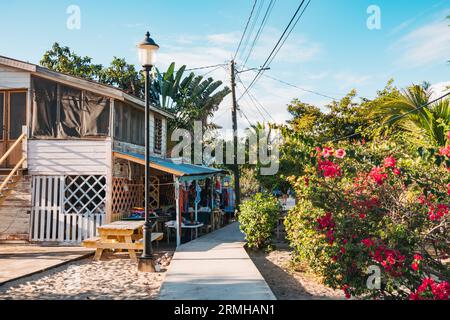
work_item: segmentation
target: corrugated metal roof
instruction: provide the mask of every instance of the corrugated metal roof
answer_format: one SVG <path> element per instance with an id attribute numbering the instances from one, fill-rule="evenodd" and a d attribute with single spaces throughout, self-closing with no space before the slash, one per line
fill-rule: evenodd
<path id="1" fill-rule="evenodd" d="M 173 173 L 180 177 L 193 176 L 210 176 L 214 175 L 223 174 L 227 172 L 225 170 L 217 169 L 209 167 L 184 163 L 176 163 L 169 159 L 164 159 L 156 157 L 150 157 L 151 167 L 164 171 L 167 170 L 167 172 Z M 128 157 L 135 158 L 139 164 L 145 162 L 145 156 L 141 154 L 124 152 L 122 151 L 113 151 L 117 155 L 122 155 L 128 158 Z"/>

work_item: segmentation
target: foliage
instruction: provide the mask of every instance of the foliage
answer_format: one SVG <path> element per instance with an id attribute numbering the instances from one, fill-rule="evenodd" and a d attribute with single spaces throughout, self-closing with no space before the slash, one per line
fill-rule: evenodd
<path id="1" fill-rule="evenodd" d="M 242 198 L 247 198 L 252 196 L 258 192 L 259 190 L 259 186 L 257 178 L 257 171 L 253 168 L 241 168 L 240 173 L 240 178 L 241 194 Z"/>
<path id="2" fill-rule="evenodd" d="M 391 142 L 380 144 L 346 143 L 339 147 L 329 145 L 323 148 L 315 148 L 307 141 L 302 147 L 305 162 L 302 172 L 289 178 L 296 192 L 298 201 L 296 208 L 289 213 L 286 222 L 287 233 L 293 252 L 295 261 L 303 263 L 320 275 L 328 286 L 343 289 L 348 298 L 352 295 L 360 297 L 394 299 L 448 298 L 450 293 L 448 265 L 444 264 L 449 252 L 449 229 L 450 175 L 450 147 L 438 149 L 420 149 L 418 154 L 409 155 Z M 367 271 L 372 265 L 381 268 L 381 289 L 375 290 L 367 288 L 368 275 Z M 424 280 L 430 277 L 436 278 L 434 285 Z"/>
<path id="3" fill-rule="evenodd" d="M 245 234 L 249 248 L 254 248 L 259 249 L 271 246 L 272 235 L 277 223 L 277 219 L 280 208 L 278 201 L 275 197 L 267 194 L 258 193 L 253 197 L 246 201 L 241 205 L 239 219 L 241 229 Z"/>
<path id="4" fill-rule="evenodd" d="M 203 76 L 197 76 L 191 72 L 188 76 L 184 76 L 186 66 L 182 66 L 178 71 L 175 71 L 175 65 L 173 62 L 164 74 L 158 73 L 157 79 L 154 83 L 153 90 L 155 95 L 160 97 L 159 104 L 162 108 L 166 109 L 176 114 L 176 119 L 171 123 L 171 127 L 182 128 L 193 131 L 194 121 L 201 121 L 204 128 L 208 128 L 208 118 L 212 117 L 225 97 L 231 92 L 229 88 L 225 87 L 219 90 L 222 85 L 222 81 L 216 81 L 212 78 L 205 79 Z"/>
<path id="5" fill-rule="evenodd" d="M 379 119 L 380 122 L 387 123 L 388 127 L 405 132 L 412 142 L 418 145 L 429 146 L 444 146 L 446 141 L 446 133 L 450 128 L 450 104 L 448 99 L 444 99 L 427 106 L 430 102 L 432 93 L 429 88 L 428 83 L 423 85 L 414 85 L 403 91 L 403 93 L 389 98 L 382 103 L 375 106 L 372 110 L 373 117 Z"/>
<path id="6" fill-rule="evenodd" d="M 58 43 L 54 43 L 51 50 L 47 51 L 40 62 L 41 65 L 51 70 L 71 75 L 90 80 L 97 80 L 103 67 L 101 64 L 92 64 L 92 58 L 88 57 L 82 57 L 73 52 L 67 47 L 61 47 Z"/>
<path id="7" fill-rule="evenodd" d="M 101 83 L 107 84 L 121 89 L 127 93 L 134 96 L 139 97 L 144 97 L 144 86 L 145 88 L 144 79 L 140 72 L 136 70 L 135 66 L 128 64 L 125 60 L 120 58 L 114 57 L 109 67 L 103 68 L 99 75 L 98 81 Z"/>

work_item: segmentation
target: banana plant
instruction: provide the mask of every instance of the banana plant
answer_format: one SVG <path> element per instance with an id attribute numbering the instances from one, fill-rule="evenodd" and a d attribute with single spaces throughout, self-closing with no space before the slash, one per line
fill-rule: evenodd
<path id="1" fill-rule="evenodd" d="M 176 116 L 176 120 L 171 123 L 171 127 L 190 129 L 192 129 L 195 121 L 201 121 L 204 127 L 213 126 L 208 123 L 208 119 L 213 116 L 214 112 L 217 111 L 220 104 L 227 95 L 232 91 L 227 87 L 220 89 L 223 83 L 220 81 L 215 81 L 211 78 L 206 79 L 202 76 L 196 76 L 193 72 L 185 77 L 186 65 L 175 71 L 175 63 L 172 63 L 165 73 L 161 73 L 157 70 L 151 90 L 152 100 L 161 108 L 173 112 Z"/>

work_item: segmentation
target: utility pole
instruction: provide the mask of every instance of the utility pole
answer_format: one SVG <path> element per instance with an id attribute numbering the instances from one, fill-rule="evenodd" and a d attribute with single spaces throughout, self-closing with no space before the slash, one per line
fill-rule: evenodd
<path id="1" fill-rule="evenodd" d="M 234 176 L 234 180 L 236 199 L 236 207 L 238 210 L 241 202 L 240 181 L 238 162 L 238 132 L 237 115 L 238 105 L 237 107 L 236 86 L 236 67 L 235 62 L 233 59 L 230 64 L 231 87 L 232 93 L 233 106 L 232 113 L 233 128 L 234 144 L 234 158 L 233 156 L 234 162 L 233 166 Z"/>

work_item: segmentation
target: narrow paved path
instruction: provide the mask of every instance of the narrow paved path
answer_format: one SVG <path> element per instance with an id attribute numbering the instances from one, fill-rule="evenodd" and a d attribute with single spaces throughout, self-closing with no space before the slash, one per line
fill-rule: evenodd
<path id="1" fill-rule="evenodd" d="M 174 256 L 162 286 L 159 299 L 164 300 L 276 300 L 275 296 L 245 250 L 244 235 L 240 232 L 238 222 L 184 245 L 178 249 Z"/>

